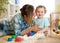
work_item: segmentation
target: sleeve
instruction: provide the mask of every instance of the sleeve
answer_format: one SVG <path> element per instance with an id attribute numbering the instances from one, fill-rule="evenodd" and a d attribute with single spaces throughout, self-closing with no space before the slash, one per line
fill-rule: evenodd
<path id="1" fill-rule="evenodd" d="M 21 21 L 22 23 L 21 19 L 20 19 L 16 17 L 14 18 L 14 22 L 15 34 L 15 35 L 19 36 L 17 35 L 21 35 L 22 25 Z"/>
<path id="2" fill-rule="evenodd" d="M 47 17 L 45 20 L 45 25 L 44 23 L 45 26 L 43 27 L 50 27 L 50 23 Z"/>

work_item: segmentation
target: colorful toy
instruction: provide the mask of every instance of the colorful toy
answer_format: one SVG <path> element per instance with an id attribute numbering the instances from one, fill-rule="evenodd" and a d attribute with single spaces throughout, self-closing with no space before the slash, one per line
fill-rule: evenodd
<path id="1" fill-rule="evenodd" d="M 15 39 L 16 37 L 16 35 L 12 35 L 12 39 Z"/>
<path id="2" fill-rule="evenodd" d="M 5 39 L 7 42 L 9 37 L 10 38 L 12 37 L 10 36 L 5 36 L 4 40 Z"/>
<path id="3" fill-rule="evenodd" d="M 37 33 L 32 36 L 27 37 L 27 40 L 37 40 L 41 38 L 41 39 L 44 38 L 45 38 L 45 37 L 44 33 Z"/>
<path id="4" fill-rule="evenodd" d="M 35 33 L 36 32 L 31 32 L 27 35 L 29 36 L 33 36 Z"/>
<path id="5" fill-rule="evenodd" d="M 57 20 L 58 25 L 57 23 L 58 29 L 60 29 L 60 17 L 58 17 L 58 22 Z"/>
<path id="6" fill-rule="evenodd" d="M 60 25 L 58 25 L 58 29 L 60 29 Z"/>
<path id="7" fill-rule="evenodd" d="M 16 37 L 15 42 L 21 42 L 22 40 L 22 38 L 18 37 Z"/>
<path id="8" fill-rule="evenodd" d="M 8 38 L 9 43 L 11 40 L 12 42 L 12 38 Z"/>

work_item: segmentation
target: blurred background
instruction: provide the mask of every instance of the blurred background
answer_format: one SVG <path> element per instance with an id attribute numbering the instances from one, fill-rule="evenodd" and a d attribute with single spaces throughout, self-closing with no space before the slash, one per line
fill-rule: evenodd
<path id="1" fill-rule="evenodd" d="M 4 25 L 2 24 L 6 22 L 4 21 L 7 20 L 7 21 L 12 19 L 12 18 L 16 13 L 20 13 L 20 8 L 22 8 L 22 6 L 26 4 L 30 4 L 34 6 L 35 9 L 38 5 L 44 5 L 46 8 L 47 12 L 45 16 L 45 17 L 50 18 L 50 13 L 53 12 L 57 12 L 55 11 L 60 12 L 60 0 L 0 0 L 0 29 L 3 28 Z M 56 16 L 55 15 L 55 17 L 56 17 Z"/>
<path id="2" fill-rule="evenodd" d="M 51 12 L 56 11 L 60 11 L 60 0 L 8 0 L 9 3 L 6 5 L 4 6 L 7 8 L 7 12 L 8 13 L 4 14 L 4 17 L 3 14 L 0 16 L 1 19 L 4 18 L 5 15 L 6 17 L 10 19 L 11 18 L 17 13 L 20 12 L 19 10 L 22 6 L 26 4 L 30 4 L 34 6 L 35 9 L 36 7 L 36 6 L 40 5 L 44 5 L 46 7 L 47 11 L 46 15 L 44 16 L 49 17 Z M 2 17 L 1 18 L 1 16 L 2 16 Z"/>

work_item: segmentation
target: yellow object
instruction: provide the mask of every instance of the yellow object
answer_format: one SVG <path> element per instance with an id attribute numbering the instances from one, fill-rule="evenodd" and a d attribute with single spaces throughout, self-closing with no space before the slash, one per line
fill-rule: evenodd
<path id="1" fill-rule="evenodd" d="M 58 17 L 58 25 L 60 25 L 60 17 Z"/>
<path id="2" fill-rule="evenodd" d="M 11 38 L 11 36 L 5 36 L 4 40 L 6 40 L 7 42 L 8 38 Z"/>
<path id="3" fill-rule="evenodd" d="M 59 20 L 58 25 L 60 25 L 60 21 Z"/>
<path id="4" fill-rule="evenodd" d="M 60 4 L 58 4 L 57 7 L 57 11 L 60 12 Z"/>

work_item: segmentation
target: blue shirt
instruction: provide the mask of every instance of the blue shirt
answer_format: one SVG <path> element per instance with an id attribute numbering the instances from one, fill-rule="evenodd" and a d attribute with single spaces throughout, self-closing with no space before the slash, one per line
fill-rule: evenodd
<path id="1" fill-rule="evenodd" d="M 16 35 L 21 35 L 21 32 L 29 27 L 29 26 L 23 19 L 21 15 L 22 14 L 16 14 L 13 19 L 12 21 L 13 21 L 15 32 Z"/>
<path id="2" fill-rule="evenodd" d="M 33 23 L 34 25 L 38 25 L 39 27 L 43 29 L 43 28 L 51 26 L 50 25 L 48 18 L 42 18 L 40 19 L 38 18 L 34 20 Z"/>
<path id="3" fill-rule="evenodd" d="M 4 29 L 5 27 L 4 31 L 5 29 L 7 34 L 8 32 L 9 34 L 8 27 L 11 29 L 14 29 L 15 35 L 18 35 L 16 36 L 21 35 L 21 32 L 29 27 L 29 26 L 23 19 L 21 15 L 21 13 L 20 15 L 19 13 L 15 15 L 10 22 L 5 22 Z M 9 26 L 10 24 L 10 28 Z"/>

